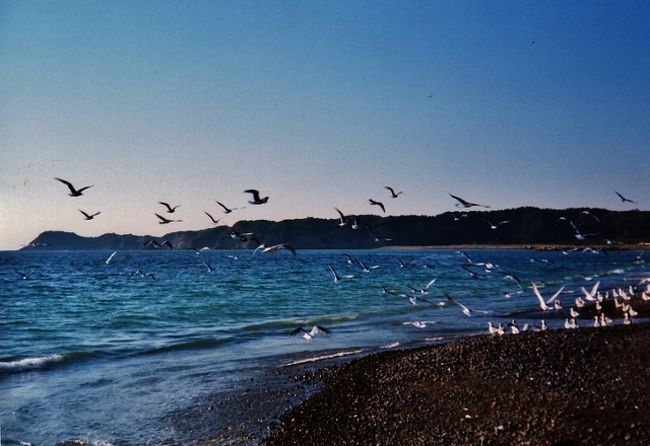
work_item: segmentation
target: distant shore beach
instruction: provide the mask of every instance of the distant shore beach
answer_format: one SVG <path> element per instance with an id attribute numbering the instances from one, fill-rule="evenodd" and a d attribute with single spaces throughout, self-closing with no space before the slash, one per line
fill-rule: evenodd
<path id="1" fill-rule="evenodd" d="M 264 445 L 320 444 L 325 445 L 485 445 L 508 444 L 513 445 L 650 444 L 650 368 L 650 324 L 635 324 L 573 330 L 561 330 L 496 337 L 479 336 L 444 345 L 380 353 L 348 363 L 333 371 L 324 381 L 322 390 L 285 415 Z"/>

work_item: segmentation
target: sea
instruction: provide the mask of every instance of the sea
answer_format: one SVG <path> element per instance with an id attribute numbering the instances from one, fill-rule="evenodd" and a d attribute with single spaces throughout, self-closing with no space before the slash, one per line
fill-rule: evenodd
<path id="1" fill-rule="evenodd" d="M 228 392 L 235 399 L 251 381 L 271 371 L 307 363 L 318 366 L 320 358 L 356 358 L 381 351 L 453 341 L 461 337 L 487 334 L 487 322 L 506 324 L 515 318 L 518 326 L 538 327 L 542 318 L 551 329 L 562 329 L 569 308 L 582 287 L 590 290 L 598 281 L 600 289 L 634 285 L 649 275 L 644 251 L 540 251 L 520 249 L 360 250 L 298 250 L 296 254 L 283 250 L 273 253 L 213 250 L 159 250 L 129 251 L 109 251 L 34 251 L 0 252 L 0 445 L 131 445 L 202 444 L 210 434 L 203 429 L 192 430 L 194 407 Z M 542 313 L 530 286 L 533 280 L 546 298 L 564 285 L 560 298 L 564 310 Z M 317 325 L 330 331 L 308 339 L 303 335 Z M 577 320 L 580 326 L 591 326 L 592 320 Z M 468 318 L 459 303 L 472 310 Z M 293 336 L 289 334 L 300 326 L 305 328 Z M 336 282 L 331 267 L 341 279 Z"/>

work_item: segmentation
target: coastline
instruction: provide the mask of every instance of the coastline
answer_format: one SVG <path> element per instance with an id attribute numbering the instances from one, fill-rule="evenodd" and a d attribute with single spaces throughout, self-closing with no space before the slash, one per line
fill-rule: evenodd
<path id="1" fill-rule="evenodd" d="M 580 245 L 576 244 L 461 244 L 439 245 L 395 245 L 383 246 L 375 249 L 384 250 L 401 250 L 405 251 L 412 250 L 445 250 L 474 249 L 489 250 L 493 249 L 508 250 L 523 250 L 521 249 L 544 251 L 553 251 L 581 249 L 589 248 L 594 249 L 605 249 L 611 251 L 646 250 L 650 250 L 650 243 L 630 243 L 614 245 L 600 244 L 584 244 Z"/>
<path id="2" fill-rule="evenodd" d="M 650 324 L 549 331 L 499 337 L 483 336 L 468 337 L 452 343 L 406 350 L 383 352 L 352 361 L 324 374 L 322 389 L 283 416 L 263 445 L 333 444 L 379 444 L 383 445 L 474 444 L 648 444 L 650 439 L 650 353 L 646 348 L 650 340 Z"/>

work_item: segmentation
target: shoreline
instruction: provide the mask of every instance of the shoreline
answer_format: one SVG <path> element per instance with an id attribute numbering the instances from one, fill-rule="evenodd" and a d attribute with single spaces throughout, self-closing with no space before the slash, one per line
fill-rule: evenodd
<path id="1" fill-rule="evenodd" d="M 375 249 L 382 250 L 395 250 L 399 251 L 418 250 L 448 250 L 469 249 L 492 250 L 490 249 L 509 250 L 525 250 L 554 251 L 591 248 L 592 249 L 604 249 L 612 251 L 650 250 L 650 243 L 631 243 L 629 244 L 612 245 L 602 244 L 585 244 L 581 245 L 575 244 L 461 244 L 439 245 L 405 245 L 383 246 Z"/>
<path id="2" fill-rule="evenodd" d="M 633 324 L 609 327 L 551 331 L 498 337 L 476 336 L 445 344 L 377 353 L 351 361 L 330 370 L 317 369 L 323 378 L 320 390 L 283 415 L 262 443 L 266 445 L 329 444 L 370 444 L 393 445 L 458 444 L 646 444 L 650 443 L 650 355 L 646 348 L 650 340 L 650 324 Z"/>

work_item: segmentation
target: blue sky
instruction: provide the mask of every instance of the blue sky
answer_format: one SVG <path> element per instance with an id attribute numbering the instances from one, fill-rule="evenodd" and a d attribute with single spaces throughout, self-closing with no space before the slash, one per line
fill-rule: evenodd
<path id="1" fill-rule="evenodd" d="M 650 135 L 650 2 L 451 1 L 445 2 L 305 2 L 3 1 L 0 10 L 0 249 L 15 249 L 49 228 L 96 236 L 105 232 L 152 234 L 209 226 L 203 211 L 219 214 L 215 198 L 235 207 L 247 202 L 242 190 L 254 187 L 271 196 L 267 206 L 244 209 L 227 220 L 268 218 L 335 217 L 334 205 L 351 214 L 376 212 L 366 203 L 369 197 L 385 201 L 390 214 L 434 214 L 455 209 L 447 191 L 498 208 L 532 205 L 544 207 L 595 206 L 624 210 L 613 189 L 635 198 L 645 210 L 650 180 L 647 170 Z M 180 204 L 180 224 L 160 226 L 154 216 L 160 200 Z M 81 185 L 95 184 L 84 197 L 72 199 L 55 175 Z M 103 212 L 92 222 L 83 221 L 77 209 Z M 388 200 L 385 184 L 405 191 L 398 200 Z"/>

